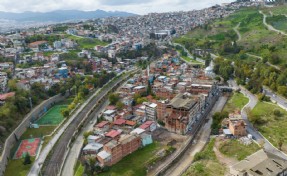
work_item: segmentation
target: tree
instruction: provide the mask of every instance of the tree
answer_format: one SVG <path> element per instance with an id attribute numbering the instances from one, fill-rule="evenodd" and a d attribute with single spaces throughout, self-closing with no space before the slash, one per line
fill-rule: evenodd
<path id="1" fill-rule="evenodd" d="M 31 159 L 29 153 L 27 152 L 25 156 L 23 164 L 26 165 L 31 164 Z"/>
<path id="2" fill-rule="evenodd" d="M 113 93 L 109 95 L 109 98 L 110 104 L 115 105 L 116 105 L 116 104 L 120 99 L 119 94 Z"/>
<path id="3" fill-rule="evenodd" d="M 278 89 L 278 93 L 284 96 L 287 96 L 287 87 L 285 86 L 279 86 Z"/>
<path id="4" fill-rule="evenodd" d="M 274 109 L 273 114 L 278 117 L 282 114 L 281 113 L 279 109 Z"/>
<path id="5" fill-rule="evenodd" d="M 17 89 L 17 80 L 16 79 L 12 79 L 8 81 L 8 86 L 11 92 L 12 91 L 16 91 Z"/>
<path id="6" fill-rule="evenodd" d="M 70 113 L 68 109 L 66 108 L 67 109 L 63 109 L 61 112 L 61 113 L 65 118 L 69 116 L 69 112 Z"/>
<path id="7" fill-rule="evenodd" d="M 124 103 L 123 103 L 120 101 L 119 100 L 116 104 L 117 109 L 120 110 L 124 107 Z"/>

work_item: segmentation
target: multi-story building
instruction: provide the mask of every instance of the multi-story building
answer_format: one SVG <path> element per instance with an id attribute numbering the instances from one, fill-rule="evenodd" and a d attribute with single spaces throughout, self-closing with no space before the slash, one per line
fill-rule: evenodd
<path id="1" fill-rule="evenodd" d="M 127 134 L 128 135 L 122 135 L 120 139 L 119 138 L 119 143 L 121 143 L 122 147 L 122 157 L 128 156 L 127 155 L 132 153 L 138 149 L 141 145 L 141 140 L 140 136 Z"/>
<path id="2" fill-rule="evenodd" d="M 200 97 L 195 97 L 188 93 L 180 93 L 174 98 L 173 98 L 167 106 L 167 115 L 164 122 L 165 122 L 165 127 L 170 131 L 181 134 L 185 134 L 188 130 L 190 128 L 193 126 L 197 119 L 197 115 L 201 112 L 201 106 L 204 106 L 200 103 L 203 101 L 200 101 Z"/>
<path id="3" fill-rule="evenodd" d="M 167 114 L 166 113 L 167 105 L 169 101 L 170 100 L 165 100 L 161 101 L 158 101 L 157 104 L 157 118 L 158 120 L 163 122 L 164 121 Z"/>
<path id="4" fill-rule="evenodd" d="M 153 103 L 144 103 L 145 107 L 145 114 L 148 120 L 155 120 L 153 121 L 157 120 L 157 104 Z"/>

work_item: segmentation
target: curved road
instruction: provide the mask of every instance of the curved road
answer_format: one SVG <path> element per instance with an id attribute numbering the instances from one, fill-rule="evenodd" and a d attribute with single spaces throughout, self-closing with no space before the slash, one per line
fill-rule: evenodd
<path id="1" fill-rule="evenodd" d="M 253 94 L 251 93 L 243 87 L 242 86 L 238 86 L 234 80 L 230 80 L 229 83 L 230 85 L 236 89 L 239 88 L 241 89 L 241 93 L 245 95 L 248 99 L 249 97 L 249 102 L 242 108 L 241 113 L 242 117 L 246 123 L 247 125 L 247 132 L 253 136 L 255 140 L 259 143 L 264 142 L 264 149 L 272 153 L 287 159 L 287 155 L 280 151 L 275 147 L 262 135 L 257 131 L 249 121 L 248 118 L 247 109 L 251 109 L 252 110 L 256 105 L 258 101 L 257 97 Z"/>

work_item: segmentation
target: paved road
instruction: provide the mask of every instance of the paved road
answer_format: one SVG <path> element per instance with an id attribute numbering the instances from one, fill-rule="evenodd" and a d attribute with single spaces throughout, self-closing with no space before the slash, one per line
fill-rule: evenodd
<path id="1" fill-rule="evenodd" d="M 199 133 L 201 133 L 200 134 L 195 145 L 193 145 L 186 151 L 181 159 L 175 164 L 166 171 L 165 175 L 178 176 L 182 175 L 188 168 L 192 163 L 194 156 L 197 152 L 199 152 L 203 149 L 205 145 L 209 140 L 211 130 L 212 118 L 213 114 L 216 112 L 220 112 L 223 108 L 227 100 L 227 97 L 223 97 L 225 96 L 219 98 L 219 99 L 214 106 L 212 110 L 209 114 L 207 118 L 209 119 L 208 123 L 204 123 L 206 124 L 201 129 Z"/>
<path id="2" fill-rule="evenodd" d="M 99 91 L 95 92 L 93 96 L 92 96 L 77 110 L 76 111 L 64 125 L 55 135 L 51 140 L 49 143 L 43 150 L 36 161 L 34 163 L 28 175 L 31 176 L 37 176 L 47 156 L 52 149 L 53 147 L 64 132 L 69 125 L 77 116 L 84 108 L 92 98 L 98 92 Z"/>
<path id="3" fill-rule="evenodd" d="M 268 24 L 267 25 L 266 18 L 268 16 L 261 11 L 258 12 L 263 15 L 263 23 L 267 28 L 268 30 L 276 32 L 283 35 L 287 36 L 287 34 L 284 32 L 280 30 L 276 29 L 272 26 Z"/>
<path id="4" fill-rule="evenodd" d="M 107 92 L 113 87 L 120 82 L 121 82 L 122 79 L 115 81 L 109 88 L 104 91 L 101 91 L 96 97 L 92 96 L 77 110 L 75 114 L 72 115 L 68 121 L 57 133 L 41 153 L 37 160 L 34 163 L 28 175 L 31 176 L 37 176 L 46 158 L 50 151 L 51 151 L 52 155 L 45 170 L 44 175 L 47 175 L 56 176 L 63 162 L 65 153 L 67 149 L 67 145 L 72 137 L 72 136 L 76 130 L 78 125 L 86 115 L 89 111 L 98 101 L 102 99 Z M 57 143 L 58 139 L 60 141 Z M 127 75 L 124 78 L 125 78 L 129 75 Z"/>
<path id="5" fill-rule="evenodd" d="M 93 116 L 92 123 L 88 123 L 88 125 L 84 128 L 83 129 L 73 144 L 73 146 L 69 152 L 64 165 L 63 170 L 61 174 L 63 176 L 73 176 L 74 174 L 74 167 L 77 161 L 83 145 L 84 140 L 83 136 L 84 132 L 93 130 L 93 126 L 96 122 L 97 124 L 97 118 L 100 112 L 102 112 L 104 108 L 108 105 L 108 100 L 100 106 L 97 111 L 93 111 L 96 113 L 90 115 Z"/>
<path id="6" fill-rule="evenodd" d="M 248 115 L 246 111 L 248 109 L 252 110 L 256 105 L 258 101 L 257 97 L 253 94 L 247 90 L 243 87 L 242 86 L 238 86 L 234 80 L 229 80 L 230 85 L 232 85 L 236 88 L 240 87 L 241 91 L 241 93 L 245 95 L 249 100 L 248 104 L 247 104 L 242 108 L 241 113 L 242 117 L 245 121 L 247 125 L 247 132 L 253 136 L 255 140 L 259 143 L 264 142 L 264 149 L 271 152 L 272 153 L 287 159 L 287 155 L 280 151 L 275 147 L 262 135 L 257 131 L 249 121 L 248 119 Z"/>
<path id="7" fill-rule="evenodd" d="M 287 99 L 286 99 L 283 97 L 279 95 L 278 95 L 271 90 L 265 87 L 264 86 L 263 90 L 266 95 L 266 96 L 270 97 L 271 100 L 274 101 L 279 105 L 286 110 L 287 110 Z"/>
<path id="8" fill-rule="evenodd" d="M 121 78 L 113 83 L 106 89 L 102 91 L 91 101 L 87 104 L 84 108 L 72 122 L 68 127 L 59 140 L 59 141 L 55 146 L 52 151 L 52 155 L 48 161 L 44 171 L 44 175 L 47 176 L 56 176 L 60 170 L 60 168 L 62 165 L 64 161 L 67 148 L 67 146 L 74 133 L 77 129 L 77 128 L 80 123 L 89 112 L 92 108 L 96 104 L 104 98 L 111 89 L 123 80 L 123 78 Z M 125 78 L 129 77 L 128 76 L 127 74 L 124 78 Z"/>
<path id="9" fill-rule="evenodd" d="M 239 41 L 243 38 L 242 37 L 239 31 L 238 30 L 239 27 L 241 23 L 240 21 L 237 26 L 232 29 L 236 32 L 236 33 L 238 37 L 237 41 Z"/>

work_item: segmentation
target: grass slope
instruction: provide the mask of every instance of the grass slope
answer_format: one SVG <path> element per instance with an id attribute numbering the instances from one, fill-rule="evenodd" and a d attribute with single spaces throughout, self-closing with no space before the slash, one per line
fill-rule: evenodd
<path id="1" fill-rule="evenodd" d="M 234 112 L 234 110 L 241 110 L 248 102 L 249 101 L 247 97 L 246 97 L 241 93 L 233 93 L 233 95 L 231 97 L 228 101 L 224 108 L 224 111 L 230 112 Z"/>
<path id="2" fill-rule="evenodd" d="M 287 127 L 287 112 L 275 104 L 266 102 L 259 102 L 251 112 L 251 116 L 255 116 L 255 117 L 259 118 L 259 124 L 255 124 L 255 125 L 258 129 L 274 146 L 278 147 L 278 143 L 281 139 L 283 142 L 283 146 L 282 148 L 286 153 L 287 149 L 287 137 L 286 133 Z M 275 116 L 273 113 L 275 109 L 276 109 L 280 110 L 281 114 L 280 116 Z"/>
<path id="3" fill-rule="evenodd" d="M 215 141 L 213 138 L 204 149 L 204 150 L 196 154 L 195 157 L 194 162 L 190 167 L 183 175 L 184 176 L 215 176 L 224 175 L 226 169 L 217 159 L 215 154 L 213 150 L 213 148 Z"/>
<path id="4" fill-rule="evenodd" d="M 260 148 L 257 144 L 253 143 L 247 146 L 246 146 L 242 144 L 237 140 L 226 140 L 220 144 L 219 151 L 225 155 L 229 157 L 235 158 L 240 161 L 241 160 L 242 160 L 248 156 L 259 150 Z"/>
<path id="5" fill-rule="evenodd" d="M 56 126 L 39 126 L 41 127 L 37 129 L 31 128 L 27 128 L 27 129 L 21 137 L 21 139 L 27 139 L 31 138 L 31 136 L 34 138 L 40 138 L 46 135 L 49 135 L 50 134 L 55 130 Z"/>
<path id="6" fill-rule="evenodd" d="M 104 42 L 94 38 L 83 38 L 71 35 L 67 35 L 68 38 L 74 40 L 79 44 L 81 48 L 88 49 L 90 49 L 98 45 L 103 46 L 107 45 L 109 43 L 105 42 Z"/>

